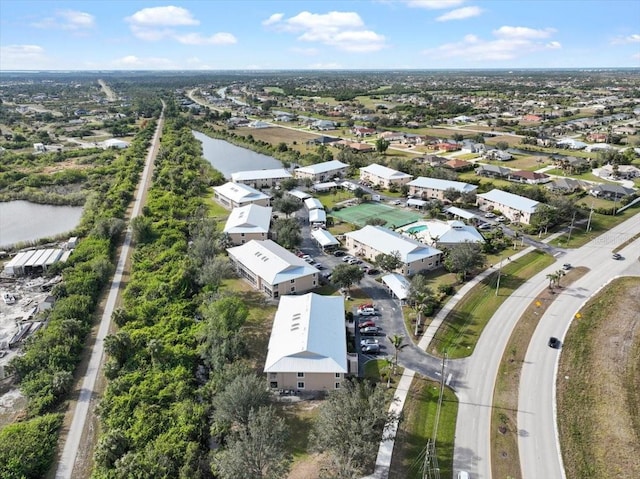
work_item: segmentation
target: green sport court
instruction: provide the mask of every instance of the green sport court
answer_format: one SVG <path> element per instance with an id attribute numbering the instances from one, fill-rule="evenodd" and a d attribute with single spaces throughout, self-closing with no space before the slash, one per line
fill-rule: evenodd
<path id="1" fill-rule="evenodd" d="M 386 220 L 385 226 L 391 228 L 397 228 L 413 222 L 423 218 L 423 215 L 415 212 L 402 210 L 381 203 L 371 202 L 345 208 L 331 212 L 331 215 L 344 221 L 362 227 L 366 225 L 367 220 L 374 218 L 380 218 Z"/>

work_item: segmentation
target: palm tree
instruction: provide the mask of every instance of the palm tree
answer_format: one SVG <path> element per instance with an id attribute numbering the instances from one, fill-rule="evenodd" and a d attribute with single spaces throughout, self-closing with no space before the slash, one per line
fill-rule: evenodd
<path id="1" fill-rule="evenodd" d="M 553 287 L 558 278 L 558 277 L 557 273 L 551 273 L 546 275 L 546 278 L 549 279 L 549 289 L 553 289 Z"/>
<path id="2" fill-rule="evenodd" d="M 391 378 L 394 367 L 394 361 L 390 358 L 385 356 L 384 361 L 384 367 L 383 371 L 385 371 L 387 375 L 387 388 L 390 388 L 391 384 Z"/>
<path id="3" fill-rule="evenodd" d="M 559 288 L 561 286 L 560 283 L 561 278 L 567 273 L 563 270 L 559 270 L 554 274 L 557 276 L 556 279 L 556 284 Z"/>
<path id="4" fill-rule="evenodd" d="M 394 334 L 393 336 L 387 336 L 394 348 L 394 355 L 393 374 L 395 375 L 397 370 L 398 360 L 398 355 L 401 350 L 407 346 L 407 344 L 403 344 L 404 339 L 403 335 Z"/>

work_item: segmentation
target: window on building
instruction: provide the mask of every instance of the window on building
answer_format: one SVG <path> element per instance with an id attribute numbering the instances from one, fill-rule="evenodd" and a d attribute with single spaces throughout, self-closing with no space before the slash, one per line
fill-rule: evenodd
<path id="1" fill-rule="evenodd" d="M 289 283 L 293 283 L 291 284 L 295 283 L 295 279 L 293 279 L 289 281 L 291 282 Z"/>
<path id="2" fill-rule="evenodd" d="M 270 384 L 270 388 L 275 389 L 279 388 L 278 387 L 278 382 L 276 381 L 271 381 Z"/>
<path id="3" fill-rule="evenodd" d="M 241 233 L 241 237 L 244 237 L 245 235 L 245 233 Z"/>
<path id="4" fill-rule="evenodd" d="M 341 376 L 341 373 L 335 373 L 335 377 L 338 378 L 342 377 Z"/>
<path id="5" fill-rule="evenodd" d="M 295 292 L 295 287 L 291 287 L 291 292 Z"/>
<path id="6" fill-rule="evenodd" d="M 298 378 L 304 378 L 304 372 L 298 372 L 297 375 Z"/>
<path id="7" fill-rule="evenodd" d="M 305 389 L 305 383 L 303 382 L 297 382 L 297 389 Z"/>
<path id="8" fill-rule="evenodd" d="M 338 382 L 336 382 L 334 386 L 335 389 L 339 389 L 340 387 L 340 383 Z"/>

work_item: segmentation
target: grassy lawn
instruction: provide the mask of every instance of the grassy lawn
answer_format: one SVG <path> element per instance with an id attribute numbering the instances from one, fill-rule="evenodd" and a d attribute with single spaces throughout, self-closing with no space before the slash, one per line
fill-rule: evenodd
<path id="1" fill-rule="evenodd" d="M 508 161 L 486 160 L 482 160 L 482 163 L 513 168 L 520 170 L 535 171 L 552 163 L 545 157 L 537 157 L 528 155 L 516 154 L 513 159 Z M 541 158 L 546 161 L 540 162 L 537 161 Z"/>
<path id="2" fill-rule="evenodd" d="M 432 436 L 440 388 L 440 384 L 417 376 L 413 380 L 403 411 L 403 419 L 400 424 L 394 447 L 389 478 L 421 479 L 427 440 Z M 458 405 L 456 397 L 450 389 L 445 388 L 438 426 L 436 441 L 436 449 L 441 478 L 451 478 L 453 474 L 453 453 L 456 421 Z"/>
<path id="3" fill-rule="evenodd" d="M 334 236 L 343 234 L 348 232 L 355 231 L 358 227 L 350 223 L 344 222 L 334 217 L 334 225 L 328 228 L 328 231 Z"/>
<path id="4" fill-rule="evenodd" d="M 580 318 L 573 321 L 565 339 L 558 372 L 557 393 L 558 426 L 565 470 L 568 478 L 623 477 L 627 478 L 640 477 L 640 414 L 640 324 L 637 313 L 640 309 L 640 279 L 628 277 L 616 280 L 590 300 L 580 313 Z"/>
<path id="5" fill-rule="evenodd" d="M 320 200 L 323 205 L 328 212 L 333 209 L 337 203 L 351 199 L 355 198 L 351 191 L 340 188 L 336 188 L 332 191 L 324 192 L 318 192 L 314 193 L 314 197 Z"/>
<path id="6" fill-rule="evenodd" d="M 277 407 L 280 413 L 285 420 L 289 435 L 287 442 L 287 451 L 291 453 L 293 457 L 293 465 L 297 462 L 306 460 L 310 455 L 309 451 L 310 447 L 309 441 L 309 437 L 313 422 L 318 415 L 319 411 L 317 402 L 310 402 L 304 401 L 299 403 L 276 403 Z"/>
<path id="7" fill-rule="evenodd" d="M 516 260 L 503 264 L 501 272 L 499 293 L 496 297 L 497 272 L 493 273 L 473 288 L 456 306 L 447 317 L 437 332 L 430 348 L 431 353 L 441 355 L 446 351 L 450 358 L 459 358 L 469 356 L 473 351 L 478 339 L 484 328 L 495 312 L 508 297 L 520 286 L 530 278 L 554 262 L 554 258 L 539 251 L 534 251 Z"/>
<path id="8" fill-rule="evenodd" d="M 519 381 L 522 367 L 531 337 L 546 310 L 557 297 L 555 290 L 545 289 L 529 305 L 519 320 L 511 335 L 500 364 L 493 397 L 492 422 L 491 431 L 492 473 L 497 477 L 510 477 L 514 479 L 521 479 L 521 471 L 518 452 L 518 440 L 517 417 Z M 561 281 L 562 287 L 565 288 L 585 274 L 589 269 L 580 267 L 570 270 Z"/>
<path id="9" fill-rule="evenodd" d="M 216 220 L 217 222 L 217 228 L 219 231 L 223 230 L 227 219 L 230 214 L 230 211 L 226 209 L 214 200 L 212 196 L 205 199 L 205 204 L 207 208 L 208 216 Z"/>

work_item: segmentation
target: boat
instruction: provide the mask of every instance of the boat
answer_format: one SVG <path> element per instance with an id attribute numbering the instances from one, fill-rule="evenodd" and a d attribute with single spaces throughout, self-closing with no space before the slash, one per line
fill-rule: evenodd
<path id="1" fill-rule="evenodd" d="M 14 304 L 16 302 L 16 298 L 15 297 L 12 293 L 6 292 L 4 293 L 3 294 L 3 301 L 8 305 Z"/>

